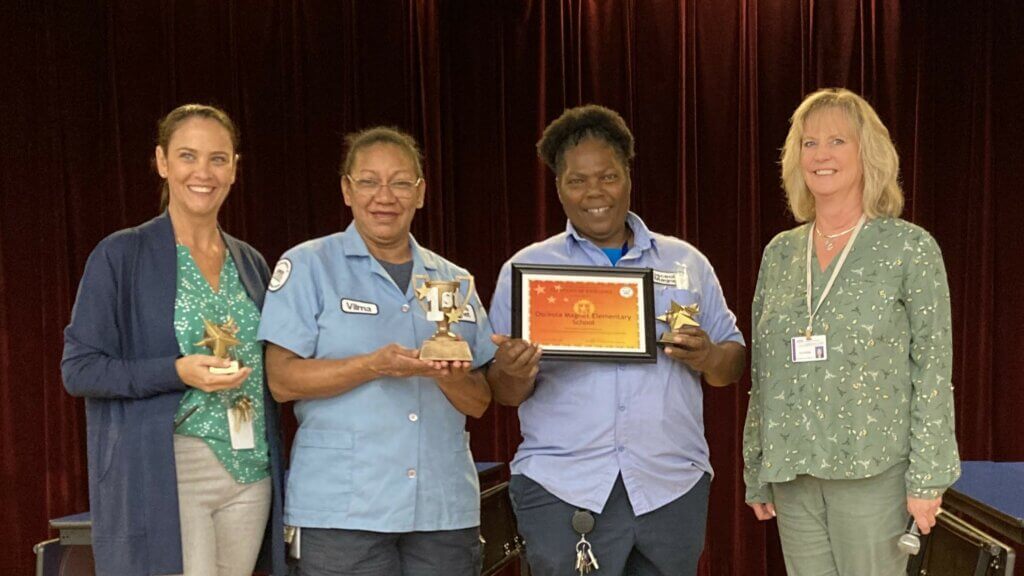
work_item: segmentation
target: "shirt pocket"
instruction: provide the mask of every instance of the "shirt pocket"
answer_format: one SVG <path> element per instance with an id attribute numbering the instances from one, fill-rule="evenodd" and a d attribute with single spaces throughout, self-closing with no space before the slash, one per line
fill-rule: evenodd
<path id="1" fill-rule="evenodd" d="M 845 353 L 864 362 L 879 362 L 896 354 L 901 355 L 906 353 L 901 343 L 910 328 L 904 302 L 902 288 L 902 275 L 886 273 L 848 279 L 843 285 L 829 320 L 831 330 L 842 337 Z"/>
<path id="2" fill-rule="evenodd" d="M 660 285 L 656 285 L 654 290 L 655 294 L 654 311 L 655 317 L 670 312 L 672 301 L 681 306 L 686 306 L 696 304 L 701 305 L 701 295 L 699 291 L 687 289 L 679 289 L 672 287 Z M 659 336 L 669 329 L 667 323 L 660 321 L 655 321 L 656 334 Z M 699 323 L 703 325 L 702 318 L 700 313 L 705 311 L 700 310 L 695 319 Z"/>
<path id="3" fill-rule="evenodd" d="M 394 330 L 389 330 L 388 322 L 393 320 L 393 313 L 389 315 L 379 297 L 370 298 L 356 295 L 337 297 L 329 308 L 323 311 L 318 321 L 317 347 L 316 356 L 323 358 L 346 358 L 352 356 L 371 353 L 386 343 L 394 341 L 385 337 Z"/>
<path id="4" fill-rule="evenodd" d="M 288 482 L 287 500 L 289 508 L 305 510 L 329 510 L 333 512 L 346 512 L 353 488 L 352 474 L 354 441 L 353 435 L 349 432 L 333 430 L 312 430 L 300 428 L 295 437 Z"/>
<path id="5" fill-rule="evenodd" d="M 781 336 L 784 348 L 788 348 L 788 339 L 801 333 L 805 330 L 807 321 L 806 297 L 803 291 L 804 286 L 797 287 L 783 283 L 779 283 L 765 289 L 759 317 L 755 320 L 754 333 L 762 338 Z"/>
<path id="6" fill-rule="evenodd" d="M 701 303 L 701 294 L 698 290 L 684 289 L 679 289 L 667 286 L 656 285 L 654 290 L 655 294 L 655 313 L 659 315 L 669 310 L 670 306 L 673 301 L 682 306 L 684 306 Z"/>
<path id="7" fill-rule="evenodd" d="M 881 274 L 865 277 L 851 277 L 843 284 L 841 293 L 836 300 L 836 321 L 849 325 L 857 325 L 865 323 L 872 325 L 887 323 L 893 314 L 902 313 L 904 306 L 902 287 L 902 276 L 897 274 Z"/>
<path id="8" fill-rule="evenodd" d="M 452 505 L 458 511 L 474 510 L 479 507 L 479 488 L 478 479 L 470 448 L 470 437 L 468 431 L 460 430 L 454 434 L 453 449 L 449 456 L 451 460 L 442 472 L 443 483 L 447 486 L 444 492 L 453 498 Z"/>

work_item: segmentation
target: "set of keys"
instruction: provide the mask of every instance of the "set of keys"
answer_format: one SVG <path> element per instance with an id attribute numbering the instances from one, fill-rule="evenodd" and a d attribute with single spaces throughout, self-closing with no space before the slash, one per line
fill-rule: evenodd
<path id="1" fill-rule="evenodd" d="M 576 559 L 575 568 L 578 572 L 580 576 L 584 576 L 588 574 L 593 570 L 599 570 L 599 564 L 592 550 L 591 544 L 587 541 L 585 536 L 593 530 L 595 524 L 595 520 L 592 514 L 586 510 L 577 510 L 573 515 L 571 523 L 573 530 L 580 534 L 581 537 L 576 546 Z"/>

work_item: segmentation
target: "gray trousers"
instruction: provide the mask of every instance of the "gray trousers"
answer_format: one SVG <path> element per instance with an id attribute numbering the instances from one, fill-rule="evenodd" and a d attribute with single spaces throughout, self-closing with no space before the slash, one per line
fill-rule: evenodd
<path id="1" fill-rule="evenodd" d="M 594 514 L 596 522 L 593 531 L 586 536 L 601 568 L 594 576 L 694 576 L 697 572 L 698 561 L 703 549 L 711 477 L 706 474 L 689 492 L 659 509 L 640 516 L 635 516 L 620 475 L 601 514 Z M 561 500 L 525 475 L 512 475 L 509 490 L 520 533 L 524 538 L 527 559 L 533 576 L 575 576 L 576 546 L 581 537 L 571 528 L 571 518 L 577 508 Z"/>
<path id="2" fill-rule="evenodd" d="M 269 517 L 271 500 L 271 482 L 269 477 L 251 484 L 238 484 L 202 439 L 175 434 L 174 438 L 184 570 L 184 576 L 250 576 L 256 563 Z"/>
<path id="3" fill-rule="evenodd" d="M 478 576 L 481 571 L 481 544 L 479 538 L 479 527 L 465 529 L 398 533 L 384 533 L 358 530 L 302 528 L 301 559 L 299 563 L 299 576 Z"/>
<path id="4" fill-rule="evenodd" d="M 772 484 L 779 532 L 788 574 L 794 576 L 905 576 L 908 557 L 899 551 L 897 543 L 908 522 L 905 481 L 906 463 L 893 466 L 879 475 L 871 478 L 851 480 L 825 480 L 802 474 L 792 481 Z"/>

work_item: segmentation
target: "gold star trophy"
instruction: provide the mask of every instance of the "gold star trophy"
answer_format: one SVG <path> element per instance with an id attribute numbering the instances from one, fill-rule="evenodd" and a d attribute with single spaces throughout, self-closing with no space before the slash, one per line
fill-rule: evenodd
<path id="1" fill-rule="evenodd" d="M 659 344 L 675 345 L 673 338 L 674 334 L 678 333 L 683 327 L 688 326 L 701 327 L 696 318 L 699 314 L 699 304 L 695 303 L 690 305 L 682 306 L 673 300 L 669 309 L 666 313 L 656 317 L 657 320 L 667 323 L 670 328 L 662 334 L 658 341 Z"/>
<path id="2" fill-rule="evenodd" d="M 417 299 L 426 314 L 426 319 L 437 323 L 438 328 L 434 335 L 425 340 L 420 350 L 420 359 L 436 361 L 472 361 L 472 354 L 469 344 L 450 330 L 450 326 L 460 321 L 475 291 L 474 277 L 468 275 L 458 276 L 453 280 L 431 280 L 428 275 L 416 274 L 413 279 Z M 469 282 L 465 297 L 459 297 L 462 281 Z M 466 311 L 471 317 L 476 313 Z"/>
<path id="3" fill-rule="evenodd" d="M 205 338 L 194 345 L 208 347 L 213 356 L 231 361 L 231 365 L 225 368 L 209 367 L 209 371 L 214 374 L 236 374 L 240 368 L 238 360 L 233 357 L 232 349 L 240 343 L 236 336 L 239 329 L 234 320 L 229 316 L 223 324 L 218 325 L 204 318 Z"/>

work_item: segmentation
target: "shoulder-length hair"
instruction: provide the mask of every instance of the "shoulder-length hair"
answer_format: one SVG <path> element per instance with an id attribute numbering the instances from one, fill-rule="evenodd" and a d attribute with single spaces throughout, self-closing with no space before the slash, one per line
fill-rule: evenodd
<path id="1" fill-rule="evenodd" d="M 829 108 L 841 110 L 846 116 L 856 132 L 863 175 L 863 211 L 870 218 L 882 216 L 896 217 L 902 212 L 904 197 L 898 181 L 899 159 L 888 130 L 879 118 L 876 112 L 864 98 L 849 90 L 841 88 L 826 88 L 813 93 L 806 97 L 793 114 L 790 120 L 791 125 L 781 153 L 782 183 L 786 193 L 789 207 L 798 222 L 807 222 L 815 218 L 815 201 L 804 180 L 800 161 L 805 122 L 812 113 Z"/>

